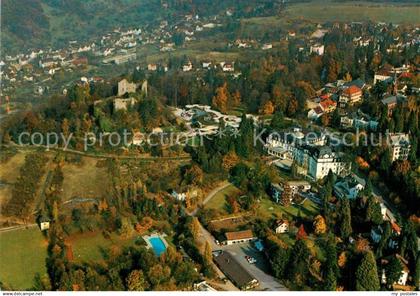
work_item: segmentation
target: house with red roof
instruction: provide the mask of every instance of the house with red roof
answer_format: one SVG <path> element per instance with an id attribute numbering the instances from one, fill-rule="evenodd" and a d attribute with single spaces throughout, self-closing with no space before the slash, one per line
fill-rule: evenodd
<path id="1" fill-rule="evenodd" d="M 324 98 L 326 99 L 321 99 L 321 100 L 319 104 L 320 107 L 324 113 L 328 113 L 332 112 L 336 109 L 337 105 L 337 102 L 329 98 Z"/>
<path id="2" fill-rule="evenodd" d="M 340 107 L 345 107 L 348 105 L 353 105 L 356 103 L 360 102 L 362 99 L 362 90 L 358 87 L 354 85 L 353 85 L 349 87 L 345 89 L 344 89 L 339 98 Z"/>

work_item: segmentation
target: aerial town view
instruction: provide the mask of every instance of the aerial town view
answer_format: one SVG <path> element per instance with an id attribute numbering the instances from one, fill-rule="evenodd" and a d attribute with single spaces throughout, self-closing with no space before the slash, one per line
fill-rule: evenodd
<path id="1" fill-rule="evenodd" d="M 418 295 L 420 287 L 420 1 L 414 0 L 106 0 L 1 0 L 0 53 L 0 291 L 4 296 L 27 291 L 36 295 L 83 291 L 127 293 L 142 291 L 174 291 L 218 293 L 222 291 L 249 291 L 252 295 L 275 291 L 286 294 L 353 291 L 357 294 Z"/>

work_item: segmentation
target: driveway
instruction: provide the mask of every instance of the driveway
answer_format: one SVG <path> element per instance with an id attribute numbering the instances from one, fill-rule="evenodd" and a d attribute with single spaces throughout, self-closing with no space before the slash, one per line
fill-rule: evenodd
<path id="1" fill-rule="evenodd" d="M 218 247 L 225 251 L 229 251 L 244 268 L 260 282 L 260 284 L 257 290 L 274 291 L 288 291 L 288 289 L 283 285 L 275 278 L 269 274 L 269 268 L 267 260 L 262 252 L 257 251 L 254 247 L 252 243 L 242 243 L 231 245 Z M 245 258 L 246 255 L 255 258 L 258 262 L 254 264 L 250 264 Z"/>

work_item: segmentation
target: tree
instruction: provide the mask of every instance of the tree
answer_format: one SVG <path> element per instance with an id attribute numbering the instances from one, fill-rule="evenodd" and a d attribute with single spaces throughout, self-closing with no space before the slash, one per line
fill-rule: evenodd
<path id="1" fill-rule="evenodd" d="M 298 175 L 298 168 L 297 164 L 295 160 L 293 160 L 291 167 L 291 174 L 292 178 L 296 178 Z"/>
<path id="2" fill-rule="evenodd" d="M 416 289 L 419 290 L 420 290 L 420 256 L 417 256 L 415 268 L 414 283 L 415 281 Z"/>
<path id="3" fill-rule="evenodd" d="M 296 239 L 299 240 L 303 240 L 307 238 L 307 234 L 306 232 L 303 224 L 300 225 L 302 226 L 300 226 L 296 235 Z"/>
<path id="4" fill-rule="evenodd" d="M 352 77 L 350 73 L 348 72 L 346 72 L 343 78 L 344 81 L 348 82 L 352 81 Z"/>
<path id="5" fill-rule="evenodd" d="M 193 217 L 191 225 L 191 230 L 192 236 L 195 238 L 193 239 L 197 239 L 200 231 L 200 223 L 197 217 Z"/>
<path id="6" fill-rule="evenodd" d="M 330 123 L 330 115 L 326 113 L 324 113 L 321 117 L 321 124 L 325 127 L 329 125 Z"/>
<path id="7" fill-rule="evenodd" d="M 235 152 L 236 151 L 229 151 L 223 158 L 222 165 L 225 170 L 228 171 L 233 167 L 239 162 L 239 158 Z"/>
<path id="8" fill-rule="evenodd" d="M 342 238 L 346 239 L 350 236 L 352 232 L 351 219 L 351 211 L 349 201 L 346 197 L 340 201 L 340 214 L 339 212 L 340 218 L 340 234 Z"/>
<path id="9" fill-rule="evenodd" d="M 368 198 L 366 212 L 366 220 L 375 224 L 378 225 L 383 223 L 383 217 L 381 212 L 381 208 L 379 203 L 373 195 L 370 195 Z"/>
<path id="10" fill-rule="evenodd" d="M 403 267 L 401 262 L 396 256 L 392 256 L 388 263 L 385 267 L 386 282 L 388 286 L 388 287 L 392 287 L 392 285 L 400 279 L 402 273 Z"/>
<path id="11" fill-rule="evenodd" d="M 307 246 L 304 240 L 297 240 L 292 249 L 290 255 L 287 269 L 288 273 L 288 278 L 299 286 L 302 286 L 306 280 L 309 271 L 310 261 L 310 251 Z"/>
<path id="12" fill-rule="evenodd" d="M 283 111 L 276 111 L 273 116 L 271 120 L 270 127 L 276 130 L 280 130 L 284 128 L 285 127 L 284 114 L 281 112 Z"/>
<path id="13" fill-rule="evenodd" d="M 208 264 L 210 264 L 212 261 L 212 250 L 210 245 L 208 241 L 206 241 L 204 253 L 205 262 Z"/>
<path id="14" fill-rule="evenodd" d="M 284 278 L 286 269 L 287 263 L 289 260 L 289 251 L 286 249 L 281 247 L 277 247 L 275 251 L 274 250 L 273 255 L 270 261 L 271 261 L 271 267 L 273 271 L 276 278 L 280 279 Z"/>
<path id="15" fill-rule="evenodd" d="M 380 287 L 380 284 L 378 276 L 377 267 L 374 254 L 370 251 L 367 251 L 364 255 L 356 271 L 355 278 L 356 276 L 356 291 L 379 291 Z"/>
<path id="16" fill-rule="evenodd" d="M 328 240 L 326 247 L 326 269 L 325 286 L 325 290 L 331 291 L 335 291 L 337 288 L 337 279 L 339 272 L 337 258 L 337 252 L 336 248 L 335 237 L 331 236 Z"/>
<path id="17" fill-rule="evenodd" d="M 140 270 L 133 270 L 128 276 L 126 280 L 127 289 L 130 291 L 144 291 L 146 286 L 146 283 L 145 278 L 142 271 Z"/>
<path id="18" fill-rule="evenodd" d="M 58 222 L 58 217 L 59 213 L 58 210 L 58 206 L 57 201 L 54 201 L 53 204 L 52 214 L 53 220 L 54 222 Z"/>
<path id="19" fill-rule="evenodd" d="M 67 137 L 69 135 L 70 127 L 69 122 L 67 118 L 64 118 L 62 122 L 61 128 L 63 135 Z"/>
<path id="20" fill-rule="evenodd" d="M 321 215 L 317 215 L 314 220 L 314 222 L 315 234 L 319 235 L 320 234 L 324 234 L 326 232 L 327 228 L 325 221 L 325 220 Z"/>
<path id="21" fill-rule="evenodd" d="M 230 108 L 234 108 L 239 106 L 241 102 L 241 92 L 240 94 L 239 90 L 237 90 L 232 94 L 229 105 Z"/>
<path id="22" fill-rule="evenodd" d="M 392 233 L 391 224 L 388 222 L 386 222 L 385 225 L 383 235 L 382 233 L 381 239 L 377 248 L 376 253 L 376 254 L 378 258 L 382 257 L 382 253 L 383 251 L 386 247 L 388 243 L 389 238 L 390 238 Z"/>
<path id="23" fill-rule="evenodd" d="M 213 106 L 219 110 L 223 113 L 225 113 L 227 112 L 228 102 L 228 98 L 229 94 L 227 88 L 227 83 L 225 82 L 222 86 L 217 88 L 216 90 L 216 94 L 213 98 L 212 102 Z"/>
<path id="24" fill-rule="evenodd" d="M 264 115 L 268 115 L 273 114 L 274 110 L 275 109 L 273 104 L 271 100 L 267 100 L 269 101 L 265 102 L 261 109 L 259 111 L 260 114 Z"/>

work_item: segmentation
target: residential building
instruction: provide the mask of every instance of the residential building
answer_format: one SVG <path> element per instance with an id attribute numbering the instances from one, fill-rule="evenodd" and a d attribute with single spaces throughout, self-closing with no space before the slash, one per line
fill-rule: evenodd
<path id="1" fill-rule="evenodd" d="M 279 234 L 288 232 L 289 230 L 289 222 L 287 220 L 283 220 L 277 220 L 275 223 L 275 233 Z"/>
<path id="2" fill-rule="evenodd" d="M 218 255 L 213 258 L 215 262 L 222 271 L 236 286 L 242 290 L 248 290 L 254 288 L 259 285 L 258 280 L 252 275 L 238 262 L 236 258 L 229 253 L 229 251 L 224 251 Z"/>
<path id="3" fill-rule="evenodd" d="M 324 113 L 321 107 L 318 106 L 308 111 L 308 119 L 312 120 L 313 121 L 317 121 Z"/>
<path id="4" fill-rule="evenodd" d="M 409 140 L 409 135 L 404 133 L 395 133 L 393 134 L 388 134 L 388 142 L 390 146 L 391 152 L 392 161 L 401 160 L 407 160 L 411 147 L 410 138 Z"/>
<path id="5" fill-rule="evenodd" d="M 321 99 L 321 100 L 319 104 L 320 107 L 324 113 L 330 113 L 334 111 L 336 109 L 337 103 L 333 100 L 329 98 L 324 98 L 326 99 Z"/>
<path id="6" fill-rule="evenodd" d="M 349 87 L 343 90 L 343 91 L 339 98 L 340 107 L 345 107 L 348 105 L 353 105 L 356 103 L 360 102 L 362 99 L 362 90 L 358 87 L 354 85 L 353 85 Z"/>
<path id="7" fill-rule="evenodd" d="M 225 235 L 226 239 L 225 243 L 226 245 L 230 245 L 238 243 L 243 243 L 252 241 L 257 239 L 254 235 L 252 231 L 253 230 L 244 230 L 242 231 L 230 232 L 226 232 Z"/>
<path id="8" fill-rule="evenodd" d="M 334 193 L 335 193 L 337 197 L 342 198 L 352 199 L 356 199 L 359 193 L 360 192 L 365 189 L 366 184 L 365 180 L 361 178 L 354 174 L 352 174 L 338 181 L 334 186 Z"/>
<path id="9" fill-rule="evenodd" d="M 326 146 L 314 146 L 312 147 L 308 147 L 303 151 L 303 155 L 307 154 L 308 164 L 308 176 L 316 180 L 322 179 L 328 174 L 330 170 L 337 175 L 341 176 L 345 176 L 349 174 L 351 167 L 351 162 L 343 159 L 343 154 L 338 152 L 334 152 L 330 147 Z"/>
<path id="10" fill-rule="evenodd" d="M 263 44 L 262 49 L 262 50 L 266 50 L 274 48 L 273 47 L 271 43 L 265 43 L 267 44 Z"/>
<path id="11" fill-rule="evenodd" d="M 221 63 L 223 64 L 222 67 L 223 72 L 232 72 L 234 71 L 234 67 L 233 63 Z"/>
<path id="12" fill-rule="evenodd" d="M 403 103 L 406 101 L 406 97 L 402 95 L 398 94 L 396 95 L 389 95 L 385 97 L 385 98 L 381 100 L 381 103 L 387 107 L 388 111 L 388 116 L 391 117 L 394 109 L 397 107 L 398 103 Z"/>
<path id="13" fill-rule="evenodd" d="M 132 83 L 128 82 L 125 78 L 118 83 L 118 92 L 117 96 L 119 96 L 119 97 L 124 95 L 127 93 L 135 93 L 136 91 L 136 87 L 137 87 L 135 83 Z"/>
<path id="14" fill-rule="evenodd" d="M 157 71 L 157 65 L 155 64 L 148 64 L 148 69 L 147 67 L 148 71 Z"/>
<path id="15" fill-rule="evenodd" d="M 272 192 L 272 197 L 277 203 L 281 203 L 283 199 L 289 199 L 291 203 L 297 195 L 302 192 L 307 192 L 311 187 L 310 183 L 306 181 L 302 181 L 298 180 L 296 181 L 287 181 L 278 184 L 272 183 L 271 194 Z"/>
<path id="16" fill-rule="evenodd" d="M 48 230 L 50 227 L 50 219 L 48 217 L 44 216 L 43 216 L 39 219 L 38 223 L 41 231 Z"/>
<path id="17" fill-rule="evenodd" d="M 359 111 L 358 112 L 342 116 L 340 119 L 340 126 L 343 128 L 350 128 L 369 131 L 376 131 L 379 125 L 378 121 L 371 119 L 371 117 Z"/>
<path id="18" fill-rule="evenodd" d="M 191 62 L 189 61 L 187 64 L 183 65 L 183 72 L 188 72 L 192 70 L 193 68 L 193 66 Z"/>
<path id="19" fill-rule="evenodd" d="M 268 154 L 284 159 L 293 159 L 298 157 L 298 147 L 305 145 L 313 145 L 317 146 L 326 144 L 326 138 L 325 134 L 317 132 L 311 131 L 304 133 L 301 128 L 296 127 L 288 131 L 276 133 L 271 134 L 266 140 L 265 148 Z"/>
<path id="20" fill-rule="evenodd" d="M 324 53 L 324 45 L 319 44 L 315 44 L 310 46 L 310 53 L 314 53 L 318 55 L 323 55 Z"/>

